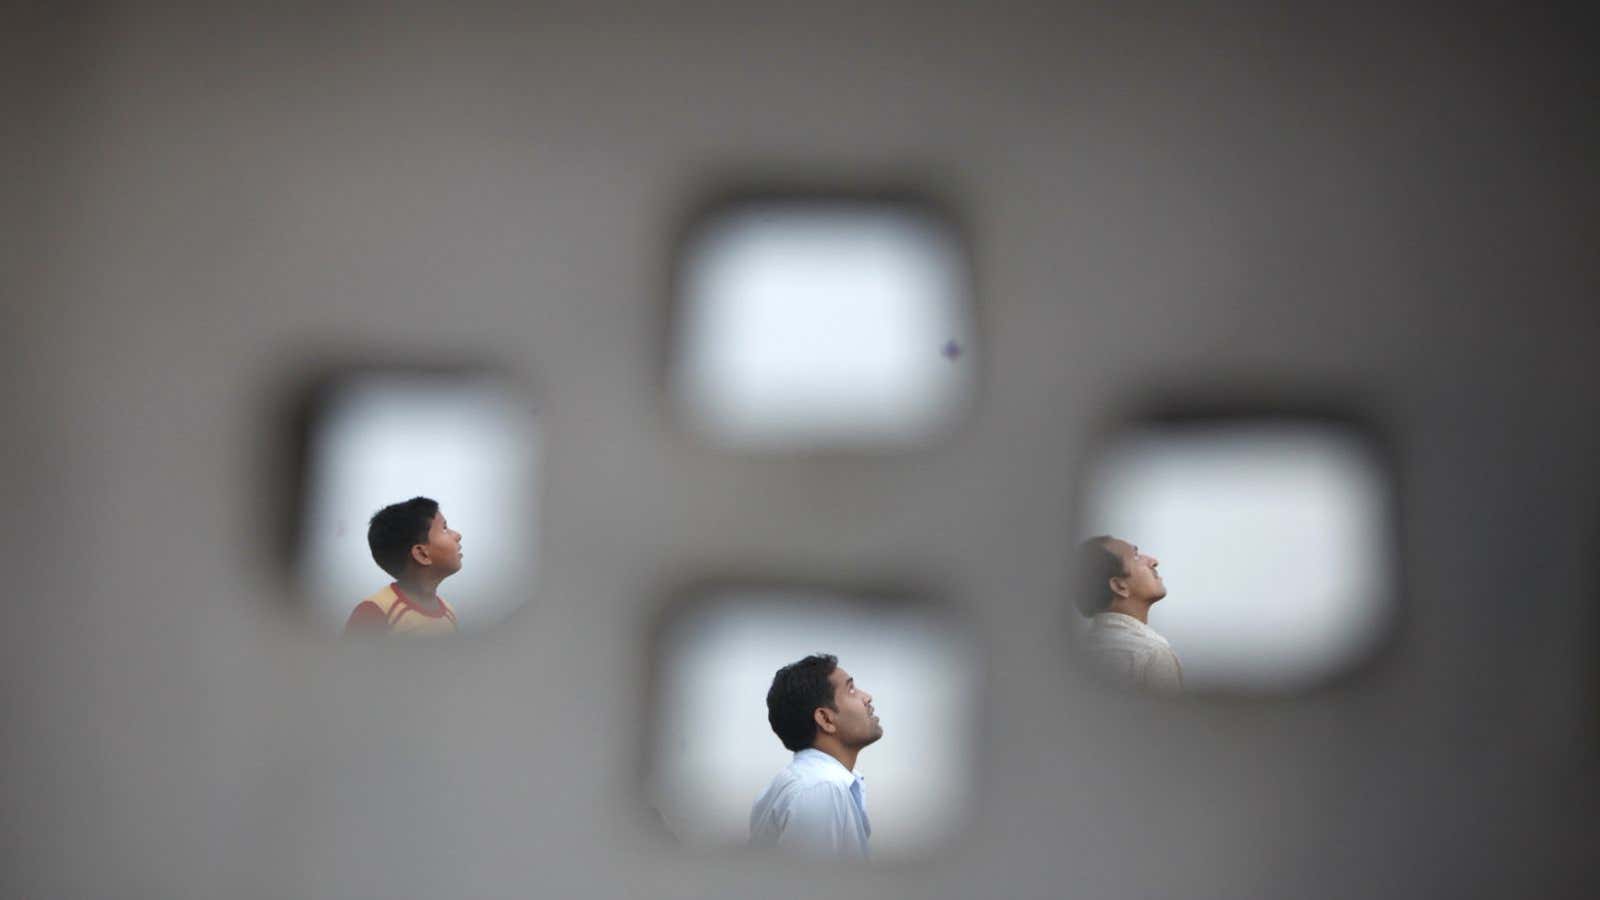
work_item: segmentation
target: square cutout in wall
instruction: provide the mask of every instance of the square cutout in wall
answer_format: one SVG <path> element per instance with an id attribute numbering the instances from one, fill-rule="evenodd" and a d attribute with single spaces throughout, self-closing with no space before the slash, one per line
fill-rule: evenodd
<path id="1" fill-rule="evenodd" d="M 1371 654 L 1392 627 L 1399 595 L 1393 474 L 1369 431 L 1347 422 L 1306 417 L 1227 417 L 1142 422 L 1113 433 L 1090 459 L 1082 483 L 1080 538 L 1106 533 L 1136 546 L 1140 566 L 1153 560 L 1166 594 L 1148 608 L 1148 626 L 1168 641 L 1180 661 L 1184 693 L 1286 694 L 1306 690 L 1347 672 Z M 1075 591 L 1099 590 L 1098 577 L 1080 571 Z M 1080 657 L 1095 657 L 1080 639 Z"/>
<path id="2" fill-rule="evenodd" d="M 366 372 L 331 380 L 318 391 L 307 425 L 303 498 L 299 516 L 297 576 L 318 629 L 338 635 L 358 602 L 395 580 L 376 564 L 368 544 L 369 519 L 381 508 L 421 495 L 436 500 L 451 529 L 461 533 L 461 569 L 438 585 L 438 594 L 452 606 L 462 632 L 479 630 L 498 623 L 528 599 L 536 566 L 538 536 L 538 424 L 525 393 L 501 378 L 476 373 Z"/>
<path id="3" fill-rule="evenodd" d="M 864 776 L 872 861 L 925 857 L 950 843 L 959 833 L 972 809 L 982 669 L 970 626 L 944 610 L 917 602 L 791 586 L 738 585 L 705 589 L 675 607 L 656 634 L 650 706 L 653 722 L 647 767 L 650 802 L 680 844 L 701 849 L 748 847 L 753 805 L 772 780 L 794 757 L 769 726 L 766 697 L 777 669 L 812 654 L 829 653 L 868 692 L 883 727 L 883 737 L 860 751 L 855 770 Z"/>
<path id="4" fill-rule="evenodd" d="M 676 407 L 696 431 L 718 446 L 747 451 L 782 451 L 899 449 L 922 443 L 952 427 L 973 400 L 977 354 L 967 254 L 953 225 L 928 206 L 907 202 L 809 198 L 749 200 L 719 207 L 697 220 L 679 250 L 676 304 L 668 382 Z"/>

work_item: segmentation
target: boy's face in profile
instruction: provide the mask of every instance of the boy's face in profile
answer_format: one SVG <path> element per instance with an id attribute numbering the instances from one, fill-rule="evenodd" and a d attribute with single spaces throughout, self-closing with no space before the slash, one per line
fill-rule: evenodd
<path id="1" fill-rule="evenodd" d="M 442 510 L 434 516 L 428 532 L 427 543 L 413 546 L 413 557 L 416 561 L 420 548 L 422 560 L 442 577 L 459 571 L 462 566 L 461 534 L 449 528 L 445 515 Z"/>

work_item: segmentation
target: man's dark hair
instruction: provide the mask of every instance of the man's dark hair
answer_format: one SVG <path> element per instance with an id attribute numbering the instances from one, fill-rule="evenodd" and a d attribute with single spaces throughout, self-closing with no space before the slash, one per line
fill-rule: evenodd
<path id="1" fill-rule="evenodd" d="M 1112 600 L 1112 593 L 1108 583 L 1111 578 L 1128 576 L 1122 558 L 1112 551 L 1107 544 L 1113 539 L 1108 535 L 1100 535 L 1088 539 L 1079 545 L 1079 573 L 1081 586 L 1077 594 L 1076 603 L 1081 614 L 1087 618 L 1107 609 Z"/>
<path id="2" fill-rule="evenodd" d="M 837 658 L 830 654 L 815 654 L 780 668 L 775 675 L 767 696 L 768 719 L 772 728 L 787 749 L 797 751 L 813 746 L 817 731 L 814 712 L 820 706 L 836 710 L 833 688 L 828 679 L 837 666 Z"/>
<path id="3" fill-rule="evenodd" d="M 439 508 L 437 502 L 429 498 L 418 496 L 406 501 L 386 506 L 373 515 L 369 523 L 368 544 L 375 562 L 386 572 L 397 579 L 401 577 L 411 556 L 411 549 L 414 545 L 427 543 L 430 528 Z"/>

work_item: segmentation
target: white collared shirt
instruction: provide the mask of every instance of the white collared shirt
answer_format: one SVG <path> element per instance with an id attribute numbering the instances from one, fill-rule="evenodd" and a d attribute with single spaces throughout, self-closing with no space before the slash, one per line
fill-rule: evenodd
<path id="1" fill-rule="evenodd" d="M 834 757 L 814 748 L 807 748 L 795 753 L 791 763 L 777 774 L 751 810 L 750 826 L 752 847 L 781 847 L 815 855 L 852 859 L 866 859 L 871 826 L 865 811 L 863 776 L 848 769 Z"/>
<path id="2" fill-rule="evenodd" d="M 1182 691 L 1182 671 L 1176 654 L 1167 640 L 1145 623 L 1125 614 L 1107 611 L 1096 614 L 1084 635 L 1082 645 L 1090 665 L 1101 675 L 1117 685 L 1162 694 L 1176 694 Z"/>

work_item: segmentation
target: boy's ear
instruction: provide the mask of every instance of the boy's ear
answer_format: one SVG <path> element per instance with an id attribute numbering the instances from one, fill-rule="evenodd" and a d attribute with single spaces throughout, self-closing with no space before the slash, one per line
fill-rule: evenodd
<path id="1" fill-rule="evenodd" d="M 428 566 L 432 564 L 427 545 L 423 544 L 417 544 L 412 546 L 410 553 L 413 562 L 421 566 Z"/>

